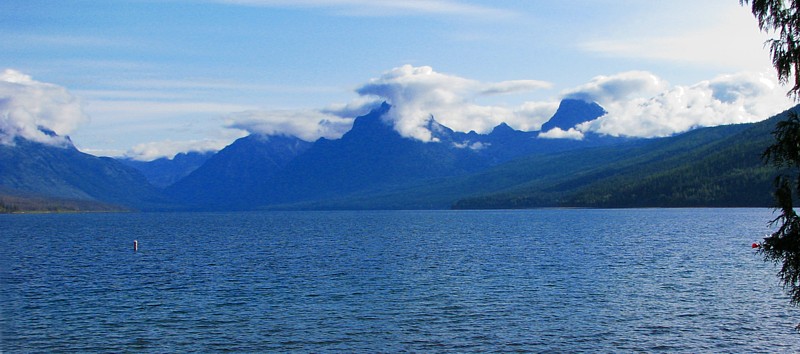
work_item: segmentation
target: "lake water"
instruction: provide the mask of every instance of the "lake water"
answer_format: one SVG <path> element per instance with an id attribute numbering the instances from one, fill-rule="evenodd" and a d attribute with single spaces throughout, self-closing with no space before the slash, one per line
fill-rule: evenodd
<path id="1" fill-rule="evenodd" d="M 0 352 L 207 352 L 211 351 L 338 352 L 582 352 L 790 352 L 800 348 L 800 335 L 794 329 L 800 315 L 789 303 L 775 275 L 777 269 L 749 248 L 771 230 L 766 226 L 773 213 L 767 209 L 647 209 L 635 210 L 418 211 L 74 214 L 0 215 Z M 139 240 L 139 252 L 133 252 L 133 240 Z"/>

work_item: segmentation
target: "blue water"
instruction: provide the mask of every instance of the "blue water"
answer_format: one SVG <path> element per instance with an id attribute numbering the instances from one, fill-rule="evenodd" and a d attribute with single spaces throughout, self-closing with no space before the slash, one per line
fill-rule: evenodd
<path id="1" fill-rule="evenodd" d="M 420 211 L 0 215 L 0 352 L 261 352 L 347 352 L 582 352 L 790 352 L 800 348 L 800 335 L 794 329 L 800 313 L 790 305 L 775 276 L 777 268 L 754 253 L 749 245 L 769 232 L 770 209 L 649 209 L 639 210 Z M 133 252 L 133 240 L 139 240 L 139 252 Z"/>

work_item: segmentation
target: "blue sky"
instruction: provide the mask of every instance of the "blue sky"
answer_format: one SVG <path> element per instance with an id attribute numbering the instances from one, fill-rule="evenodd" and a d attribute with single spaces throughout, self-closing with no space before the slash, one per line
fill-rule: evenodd
<path id="1" fill-rule="evenodd" d="M 335 138 L 346 131 L 353 116 L 386 99 L 398 108 L 390 119 L 401 134 L 426 141 L 423 121 L 430 116 L 455 129 L 485 132 L 502 120 L 519 129 L 536 130 L 565 96 L 599 101 L 610 112 L 607 119 L 569 131 L 550 132 L 553 137 L 580 138 L 588 129 L 614 135 L 662 136 L 699 126 L 758 120 L 788 108 L 792 102 L 782 96 L 786 89 L 774 85 L 774 72 L 762 43 L 769 37 L 759 32 L 752 15 L 735 0 L 675 1 L 613 0 L 570 1 L 355 0 L 77 1 L 6 0 L 0 3 L 0 70 L 5 70 L 0 94 L 6 98 L 4 125 L 13 126 L 23 135 L 25 124 L 40 124 L 70 136 L 81 150 L 100 155 L 128 155 L 146 159 L 191 149 L 217 149 L 250 132 L 294 134 L 311 140 L 321 136 Z"/>

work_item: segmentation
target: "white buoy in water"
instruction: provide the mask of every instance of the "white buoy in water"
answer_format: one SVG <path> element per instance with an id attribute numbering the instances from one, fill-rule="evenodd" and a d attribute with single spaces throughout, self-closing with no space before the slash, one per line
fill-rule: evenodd
<path id="1" fill-rule="evenodd" d="M 133 248 L 135 252 L 138 251 L 138 242 L 139 241 L 135 240 L 133 242 Z"/>

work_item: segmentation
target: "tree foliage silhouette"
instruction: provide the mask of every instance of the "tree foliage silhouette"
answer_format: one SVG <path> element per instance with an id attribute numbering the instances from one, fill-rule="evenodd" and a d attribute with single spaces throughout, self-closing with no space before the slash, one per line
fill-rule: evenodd
<path id="1" fill-rule="evenodd" d="M 800 305 L 800 218 L 794 209 L 793 200 L 800 190 L 800 123 L 800 118 L 796 112 L 789 111 L 788 118 L 777 123 L 773 134 L 775 141 L 762 155 L 765 161 L 773 164 L 784 171 L 775 178 L 775 189 L 774 194 L 780 214 L 772 223 L 779 226 L 776 232 L 765 238 L 761 244 L 760 251 L 766 259 L 782 265 L 778 275 L 791 296 L 791 302 L 796 305 Z M 758 22 L 759 28 L 764 32 L 774 33 L 777 37 L 768 41 L 773 65 L 776 70 L 779 81 L 783 84 L 792 84 L 788 94 L 798 101 L 800 90 L 800 16 L 800 0 L 740 0 L 740 5 L 751 5 L 751 10 Z"/>
<path id="2" fill-rule="evenodd" d="M 778 36 L 766 42 L 769 44 L 773 65 L 777 72 L 779 81 L 783 84 L 790 83 L 790 78 L 794 83 L 788 94 L 797 99 L 800 92 L 800 44 L 798 40 L 800 36 L 800 0 L 740 0 L 741 5 L 751 4 L 751 11 L 758 21 L 759 28 L 766 32 L 773 32 Z"/>

